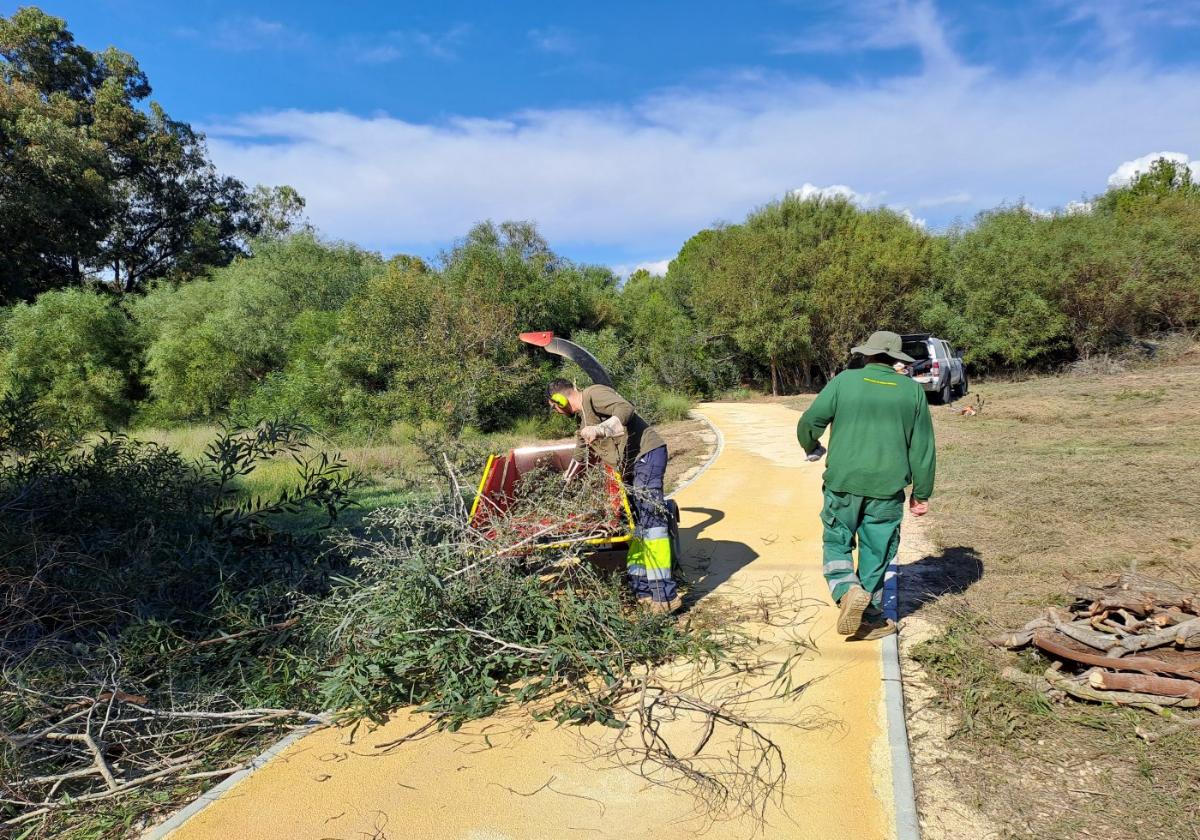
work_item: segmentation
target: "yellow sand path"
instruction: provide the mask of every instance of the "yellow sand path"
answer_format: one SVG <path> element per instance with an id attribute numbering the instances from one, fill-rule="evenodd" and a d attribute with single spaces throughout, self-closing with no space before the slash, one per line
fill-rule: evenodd
<path id="1" fill-rule="evenodd" d="M 629 770 L 600 763 L 576 730 L 524 723 L 520 714 L 507 714 L 454 733 L 438 733 L 382 754 L 374 746 L 415 730 L 423 719 L 401 713 L 380 730 L 354 734 L 330 728 L 305 737 L 208 806 L 171 835 L 172 840 L 248 840 L 383 837 L 405 840 L 558 840 L 571 837 L 623 840 L 689 840 L 706 826 L 693 798 L 674 789 L 652 786 Z M 734 608 L 765 586 L 793 585 L 807 597 L 824 601 L 803 631 L 817 640 L 818 652 L 805 657 L 793 670 L 794 683 L 822 675 L 796 702 L 764 700 L 773 722 L 766 729 L 783 750 L 788 772 L 783 810 L 769 806 L 763 838 L 884 840 L 895 836 L 891 771 L 883 713 L 879 642 L 846 642 L 834 632 L 835 617 L 820 575 L 820 465 L 805 462 L 793 436 L 797 413 L 777 404 L 706 404 L 700 409 L 724 435 L 724 451 L 711 467 L 676 497 L 683 511 L 682 534 L 684 556 L 707 567 L 698 589 Z M 705 838 L 753 837 L 756 825 L 746 816 L 712 825 Z M 779 634 L 766 627 L 760 635 L 766 655 L 784 649 Z M 816 730 L 803 724 L 817 713 L 835 724 Z M 611 730 L 589 728 L 588 738 L 612 738 Z"/>

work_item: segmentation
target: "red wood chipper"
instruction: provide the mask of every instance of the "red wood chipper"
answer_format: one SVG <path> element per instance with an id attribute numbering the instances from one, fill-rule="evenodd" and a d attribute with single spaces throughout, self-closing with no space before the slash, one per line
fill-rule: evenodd
<path id="1" fill-rule="evenodd" d="M 470 513 L 471 525 L 493 539 L 502 521 L 511 538 L 515 529 L 519 544 L 513 550 L 522 553 L 575 546 L 592 551 L 625 550 L 634 534 L 635 520 L 622 476 L 604 463 L 592 462 L 589 468 L 605 470 L 605 506 L 598 519 L 593 513 L 585 523 L 574 514 L 558 518 L 532 514 L 513 522 L 511 515 L 519 482 L 533 472 L 565 473 L 571 464 L 575 444 L 568 443 L 517 448 L 488 458 Z M 599 362 L 585 349 L 550 332 L 527 332 L 520 335 L 522 341 L 573 361 L 597 384 L 612 385 L 611 377 Z M 670 531 L 674 550 L 678 543 L 678 506 L 668 499 Z"/>

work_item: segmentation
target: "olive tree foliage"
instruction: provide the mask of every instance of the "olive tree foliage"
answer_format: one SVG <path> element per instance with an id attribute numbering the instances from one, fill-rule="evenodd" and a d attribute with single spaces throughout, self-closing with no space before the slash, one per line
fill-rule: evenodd
<path id="1" fill-rule="evenodd" d="M 453 431 L 469 426 L 487 429 L 501 427 L 541 405 L 539 367 L 547 361 L 519 343 L 518 332 L 549 329 L 563 336 L 611 322 L 616 312 L 616 279 L 605 269 L 577 266 L 554 254 L 532 224 L 522 222 L 484 223 L 473 228 L 466 237 L 442 255 L 440 271 L 410 257 L 392 261 L 387 271 L 375 277 L 341 315 L 334 358 L 339 373 L 350 386 L 346 394 L 347 408 L 360 425 L 373 427 L 397 421 L 444 421 Z"/>
<path id="2" fill-rule="evenodd" d="M 1156 330 L 1182 331 L 1200 328 L 1200 187 L 1188 166 L 1161 157 L 1128 185 L 1110 190 L 1095 202 L 1097 217 L 1111 219 L 1111 230 L 1124 238 L 1124 263 L 1130 276 L 1130 287 L 1138 295 L 1137 318 L 1123 326 L 1134 336 Z"/>
<path id="3" fill-rule="evenodd" d="M 1041 233 L 1041 220 L 1024 207 L 1003 208 L 980 215 L 972 228 L 951 230 L 936 250 L 934 280 L 921 294 L 922 327 L 947 337 L 964 350 L 965 361 L 980 368 L 1025 368 L 1049 361 L 1069 348 L 1070 339 L 1067 320 L 1054 304 L 1053 281 L 1049 272 L 1052 253 Z"/>
<path id="4" fill-rule="evenodd" d="M 478 224 L 459 242 L 442 256 L 442 273 L 447 283 L 457 288 L 484 290 L 496 300 L 514 308 L 520 330 L 551 330 L 563 336 L 581 329 L 592 329 L 613 321 L 616 316 L 616 279 L 609 269 L 593 266 L 578 266 L 555 254 L 531 222 L 511 221 L 495 224 L 489 221 Z"/>
<path id="5" fill-rule="evenodd" d="M 372 279 L 342 312 L 334 355 L 338 371 L 348 386 L 344 397 L 349 413 L 368 430 L 399 420 L 443 422 L 455 431 L 469 426 L 492 428 L 508 419 L 514 398 L 533 381 L 533 368 L 516 339 L 516 310 L 485 286 L 456 282 L 414 261 L 400 261 Z"/>
<path id="6" fill-rule="evenodd" d="M 920 296 L 921 324 L 950 338 L 964 349 L 967 361 L 985 369 L 1041 368 L 1066 359 L 1114 350 L 1136 338 L 1160 332 L 1194 330 L 1200 323 L 1200 195 L 1186 167 L 1162 159 L 1126 186 L 1112 188 L 1092 202 L 1090 211 L 1036 215 L 1024 206 L 1004 207 L 981 214 L 970 228 L 951 230 L 936 247 L 935 280 Z"/>
<path id="7" fill-rule="evenodd" d="M 687 280 L 698 317 L 715 334 L 728 336 L 741 356 L 744 377 L 754 379 L 765 371 L 773 393 L 813 384 L 819 376 L 831 376 L 846 360 L 850 346 L 877 328 L 901 330 L 912 323 L 911 294 L 930 274 L 931 248 L 929 236 L 902 216 L 886 209 L 863 210 L 844 198 L 801 198 L 790 196 L 753 212 L 744 223 L 706 231 L 691 240 L 671 265 L 669 277 Z"/>
<path id="8" fill-rule="evenodd" d="M 0 321 L 0 392 L 30 399 L 46 418 L 60 426 L 84 429 L 117 429 L 127 422 L 132 411 L 138 370 L 138 344 L 133 323 L 110 296 L 82 289 L 44 292 L 34 304 L 18 303 Z"/>
<path id="9" fill-rule="evenodd" d="M 811 293 L 814 359 L 822 374 L 829 379 L 846 363 L 850 347 L 860 342 L 876 329 L 885 328 L 900 332 L 911 331 L 917 323 L 912 304 L 914 293 L 931 277 L 931 239 L 926 233 L 900 214 L 886 209 L 855 212 L 838 233 L 823 241 L 817 249 L 821 252 L 820 267 L 815 276 Z"/>
<path id="10" fill-rule="evenodd" d="M 257 388 L 268 387 L 279 403 L 268 414 L 300 414 L 314 421 L 312 406 L 322 404 L 328 396 L 332 372 L 327 347 L 333 340 L 337 314 L 383 266 L 381 258 L 348 245 L 327 244 L 306 233 L 279 240 L 258 242 L 254 256 L 213 271 L 207 278 L 184 284 L 161 283 L 132 305 L 146 350 L 151 397 L 149 416 L 158 422 L 208 418 L 251 398 Z M 260 400 L 254 406 L 265 410 L 273 408 Z M 287 381 L 294 375 L 301 382 Z"/>
<path id="11" fill-rule="evenodd" d="M 714 394 L 736 383 L 736 369 L 728 343 L 707 333 L 696 319 L 686 288 L 666 277 L 654 276 L 640 269 L 628 279 L 622 288 L 619 301 L 620 332 L 638 379 L 677 392 L 695 394 Z"/>

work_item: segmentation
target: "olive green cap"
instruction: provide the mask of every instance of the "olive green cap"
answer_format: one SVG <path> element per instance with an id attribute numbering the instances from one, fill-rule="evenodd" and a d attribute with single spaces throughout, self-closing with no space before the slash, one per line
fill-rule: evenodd
<path id="1" fill-rule="evenodd" d="M 859 354 L 864 356 L 885 355 L 902 362 L 911 363 L 916 360 L 902 351 L 902 339 L 898 334 L 887 331 L 875 331 L 865 343 L 852 349 L 852 353 Z"/>

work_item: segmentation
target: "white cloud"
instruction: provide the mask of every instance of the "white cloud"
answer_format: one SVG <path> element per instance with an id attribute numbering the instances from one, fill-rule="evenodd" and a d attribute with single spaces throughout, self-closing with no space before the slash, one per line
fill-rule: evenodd
<path id="1" fill-rule="evenodd" d="M 571 55 L 577 51 L 577 45 L 575 37 L 567 30 L 557 27 L 549 27 L 538 29 L 532 29 L 526 35 L 535 48 L 546 53 L 562 55 Z"/>
<path id="2" fill-rule="evenodd" d="M 611 270 L 619 277 L 626 279 L 639 270 L 644 270 L 652 275 L 661 276 L 665 276 L 672 258 L 667 258 L 660 260 L 640 262 L 635 264 L 619 264 L 611 266 Z"/>
<path id="3" fill-rule="evenodd" d="M 1069 201 L 1063 210 L 1066 215 L 1078 215 L 1091 213 L 1094 207 L 1093 201 Z"/>
<path id="4" fill-rule="evenodd" d="M 469 33 L 469 28 L 464 25 L 458 25 L 439 33 L 410 30 L 396 30 L 367 38 L 353 37 L 343 42 L 342 49 L 353 61 L 366 64 L 385 64 L 414 55 L 421 55 L 445 61 L 453 60 L 458 57 L 458 51 Z"/>
<path id="5" fill-rule="evenodd" d="M 259 17 L 238 15 L 217 20 L 206 32 L 190 27 L 178 27 L 173 31 L 180 37 L 205 41 L 214 48 L 231 52 L 247 52 L 267 50 L 292 50 L 307 47 L 311 42 L 310 35 L 283 22 Z"/>
<path id="6" fill-rule="evenodd" d="M 1200 5 L 1193 0 L 1054 0 L 1054 5 L 1064 8 L 1066 23 L 1090 23 L 1097 32 L 1104 47 L 1117 55 L 1127 56 L 1140 36 L 1167 29 L 1177 29 L 1194 27 L 1200 24 Z"/>
<path id="7" fill-rule="evenodd" d="M 922 228 L 927 226 L 926 220 L 915 216 L 910 209 L 901 205 L 882 205 L 879 200 L 883 194 L 860 193 L 845 185 L 837 184 L 824 187 L 819 187 L 810 183 L 805 183 L 800 188 L 792 190 L 791 194 L 802 200 L 807 200 L 813 198 L 843 198 L 862 207 L 884 206 L 900 214 L 912 224 Z"/>
<path id="8" fill-rule="evenodd" d="M 1153 152 L 1123 163 L 1108 177 L 1108 187 L 1119 187 L 1128 185 L 1139 175 L 1149 171 L 1156 160 L 1163 159 L 1186 166 L 1191 170 L 1193 179 L 1200 182 L 1200 160 L 1191 161 L 1187 153 L 1165 151 L 1161 152 Z"/>
<path id="9" fill-rule="evenodd" d="M 933 0 L 854 0 L 841 5 L 842 16 L 832 23 L 811 28 L 797 36 L 775 38 L 772 50 L 775 54 L 831 53 L 912 48 L 919 52 L 927 70 L 955 68 L 961 70 L 964 66 L 950 44 Z"/>
<path id="10" fill-rule="evenodd" d="M 852 202 L 863 205 L 870 203 L 872 199 L 871 194 L 861 194 L 847 186 L 840 184 L 836 184 L 825 187 L 819 187 L 806 182 L 799 188 L 792 190 L 792 194 L 803 201 L 812 198 L 844 198 Z"/>
<path id="11" fill-rule="evenodd" d="M 533 219 L 556 248 L 619 249 L 626 253 L 665 253 L 714 221 L 740 221 L 749 210 L 786 193 L 794 184 L 868 187 L 871 201 L 886 195 L 889 206 L 922 208 L 934 225 L 950 221 L 941 204 L 954 204 L 955 217 L 1023 197 L 1038 207 L 1061 206 L 1064 197 L 1100 192 L 1113 165 L 1141 149 L 1189 147 L 1200 134 L 1200 109 L 1177 107 L 1200 90 L 1200 69 L 1156 70 L 1146 65 L 1047 67 L 1015 77 L 963 66 L 950 56 L 916 76 L 838 84 L 746 74 L 714 90 L 669 90 L 624 106 L 524 111 L 496 120 L 463 116 L 435 122 L 412 122 L 389 116 L 288 110 L 237 116 L 209 130 L 212 157 L 221 168 L 251 183 L 291 183 L 306 197 L 311 218 L 325 233 L 377 248 L 431 253 L 484 219 Z M 914 24 L 930 55 L 946 38 Z"/>

